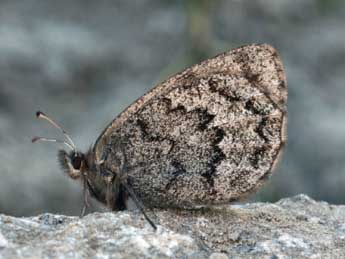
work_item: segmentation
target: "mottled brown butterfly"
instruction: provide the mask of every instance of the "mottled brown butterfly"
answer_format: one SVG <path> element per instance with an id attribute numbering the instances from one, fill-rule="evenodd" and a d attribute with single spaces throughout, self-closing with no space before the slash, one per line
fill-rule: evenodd
<path id="1" fill-rule="evenodd" d="M 37 117 L 45 119 L 63 131 L 67 141 L 35 137 L 32 142 L 39 140 L 61 142 L 72 150 L 68 153 L 63 150 L 59 151 L 58 157 L 65 172 L 73 179 L 80 179 L 84 187 L 84 202 L 83 215 L 88 204 L 88 196 L 90 195 L 113 210 L 126 210 L 130 197 L 155 229 L 155 225 L 145 214 L 144 207 L 173 208 L 193 208 L 230 203 L 243 198 L 258 189 L 275 168 L 285 142 L 287 87 L 283 66 L 275 49 L 268 45 L 253 44 L 229 51 L 190 67 L 158 85 L 133 103 L 107 126 L 91 149 L 85 153 L 78 151 L 72 140 L 62 128 L 42 112 L 37 112 Z"/>

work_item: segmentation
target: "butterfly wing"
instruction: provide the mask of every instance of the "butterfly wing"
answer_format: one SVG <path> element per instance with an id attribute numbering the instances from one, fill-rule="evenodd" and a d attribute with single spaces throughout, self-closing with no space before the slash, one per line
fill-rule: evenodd
<path id="1" fill-rule="evenodd" d="M 105 166 L 116 175 L 121 175 L 127 178 L 129 183 L 147 206 L 160 207 L 184 207 L 189 208 L 201 205 L 220 204 L 240 199 L 257 189 L 271 173 L 279 157 L 285 138 L 287 87 L 283 66 L 274 48 L 265 45 L 249 45 L 226 52 L 189 68 L 158 85 L 131 105 L 115 119 L 111 123 L 99 137 L 94 147 L 94 151 L 98 160 L 106 156 Z"/>

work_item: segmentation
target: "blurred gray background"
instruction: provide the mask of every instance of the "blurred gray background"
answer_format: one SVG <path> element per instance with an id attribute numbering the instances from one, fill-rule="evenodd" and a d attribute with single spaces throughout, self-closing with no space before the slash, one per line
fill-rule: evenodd
<path id="1" fill-rule="evenodd" d="M 76 215 L 81 211 L 81 186 L 64 175 L 57 164 L 56 154 L 59 146 L 49 143 L 33 144 L 29 141 L 34 134 L 52 137 L 60 136 L 58 131 L 43 121 L 35 120 L 35 110 L 41 110 L 50 115 L 68 131 L 80 149 L 84 151 L 92 145 L 105 126 L 128 105 L 160 81 L 194 63 L 234 47 L 250 43 L 270 43 L 279 51 L 286 69 L 289 88 L 289 107 L 288 144 L 281 163 L 271 180 L 253 199 L 264 201 L 274 201 L 282 197 L 305 193 L 314 198 L 341 204 L 345 202 L 345 0 L 228 0 L 200 1 L 192 0 L 178 1 L 146 0 L 92 1 L 86 0 L 68 1 L 28 0 L 24 1 L 0 0 L 0 213 L 15 215 L 32 215 L 49 211 L 63 214 Z"/>

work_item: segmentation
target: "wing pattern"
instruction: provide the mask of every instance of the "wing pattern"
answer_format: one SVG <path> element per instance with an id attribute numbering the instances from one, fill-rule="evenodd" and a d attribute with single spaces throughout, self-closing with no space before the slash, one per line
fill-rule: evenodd
<path id="1" fill-rule="evenodd" d="M 283 67 L 275 50 L 267 45 L 249 45 L 220 55 L 187 69 L 159 85 L 134 103 L 112 122 L 102 134 L 95 145 L 96 156 L 100 157 L 108 151 L 106 165 L 114 174 L 126 177 L 138 195 L 148 207 L 178 207 L 191 208 L 202 205 L 221 204 L 240 199 L 257 189 L 270 174 L 277 161 L 285 140 L 285 133 L 287 89 Z"/>

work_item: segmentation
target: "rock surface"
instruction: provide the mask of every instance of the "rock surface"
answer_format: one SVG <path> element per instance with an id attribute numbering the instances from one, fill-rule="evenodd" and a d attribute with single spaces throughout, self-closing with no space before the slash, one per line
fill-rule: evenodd
<path id="1" fill-rule="evenodd" d="M 281 200 L 274 204 L 266 203 L 256 203 L 193 211 L 157 210 L 149 212 L 154 221 L 159 225 L 156 233 L 139 212 L 97 213 L 90 214 L 82 218 L 48 214 L 43 214 L 35 217 L 19 218 L 4 215 L 0 215 L 0 258 L 213 258 L 341 258 L 345 257 L 345 206 L 339 205 L 333 205 L 323 202 L 317 202 L 304 195 L 299 195 L 294 197 Z"/>

